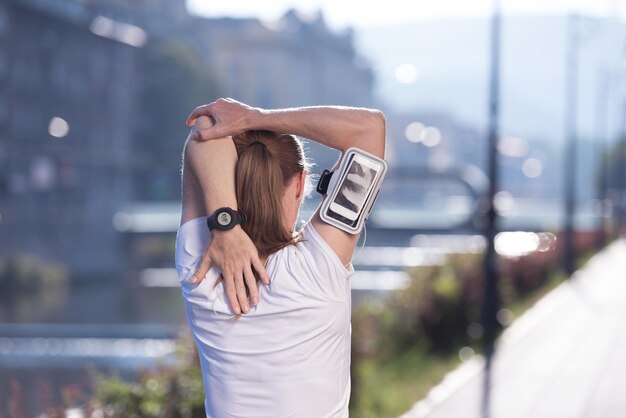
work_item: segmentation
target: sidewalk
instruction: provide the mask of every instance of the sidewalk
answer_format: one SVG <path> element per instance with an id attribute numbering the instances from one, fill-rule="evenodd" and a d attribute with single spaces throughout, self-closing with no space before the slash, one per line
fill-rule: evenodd
<path id="1" fill-rule="evenodd" d="M 626 239 L 613 243 L 594 257 L 567 282 L 559 286 L 518 319 L 504 333 L 497 346 L 492 368 L 488 410 L 483 411 L 482 405 L 485 379 L 484 359 L 477 358 L 466 363 L 451 373 L 421 401 L 400 418 L 486 417 L 493 418 L 626 418 Z"/>

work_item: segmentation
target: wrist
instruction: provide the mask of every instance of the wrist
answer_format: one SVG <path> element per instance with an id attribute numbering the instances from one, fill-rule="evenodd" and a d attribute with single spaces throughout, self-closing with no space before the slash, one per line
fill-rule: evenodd
<path id="1" fill-rule="evenodd" d="M 243 231 L 241 225 L 237 224 L 232 228 L 227 230 L 223 230 L 215 229 L 211 230 L 211 234 L 215 237 L 225 236 L 234 231 L 236 232 Z"/>
<path id="2" fill-rule="evenodd" d="M 269 110 L 257 107 L 250 108 L 250 110 L 245 120 L 246 130 L 251 130 L 264 129 L 267 122 L 267 117 L 269 114 Z"/>

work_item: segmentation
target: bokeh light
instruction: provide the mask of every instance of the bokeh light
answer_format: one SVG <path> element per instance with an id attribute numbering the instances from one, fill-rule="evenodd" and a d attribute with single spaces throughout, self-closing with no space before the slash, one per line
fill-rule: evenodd
<path id="1" fill-rule="evenodd" d="M 464 362 L 468 361 L 474 358 L 475 354 L 475 350 L 468 346 L 464 346 L 466 347 L 462 347 L 459 351 L 459 359 Z"/>
<path id="2" fill-rule="evenodd" d="M 429 126 L 422 131 L 421 139 L 423 144 L 428 147 L 435 147 L 439 145 L 442 139 L 442 135 L 439 129 L 435 128 L 436 127 Z"/>
<path id="3" fill-rule="evenodd" d="M 498 144 L 498 151 L 503 155 L 510 157 L 523 157 L 528 154 L 528 146 L 527 141 L 521 138 L 509 136 L 504 136 L 506 137 L 501 138 Z"/>
<path id="4" fill-rule="evenodd" d="M 69 131 L 70 131 L 70 127 L 67 121 L 60 117 L 56 116 L 52 118 L 49 123 L 48 131 L 51 136 L 58 138 L 62 138 L 68 135 Z"/>
<path id="5" fill-rule="evenodd" d="M 524 161 L 522 166 L 522 170 L 524 175 L 529 178 L 536 178 L 542 175 L 543 169 L 543 164 L 539 159 L 535 158 L 529 158 Z"/>
<path id="6" fill-rule="evenodd" d="M 424 124 L 417 122 L 411 122 L 405 129 L 405 136 L 408 141 L 414 143 L 419 143 L 422 139 L 422 134 L 425 128 Z"/>
<path id="7" fill-rule="evenodd" d="M 417 67 L 413 64 L 407 63 L 403 63 L 405 64 L 398 65 L 395 70 L 395 77 L 398 82 L 402 84 L 411 84 L 417 81 L 418 77 L 418 72 Z"/>

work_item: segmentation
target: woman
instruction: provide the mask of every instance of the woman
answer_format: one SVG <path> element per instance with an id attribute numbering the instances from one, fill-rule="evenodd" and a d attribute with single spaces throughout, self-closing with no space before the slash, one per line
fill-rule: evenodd
<path id="1" fill-rule="evenodd" d="M 374 110 L 342 107 L 313 107 L 277 110 L 257 109 L 231 99 L 221 99 L 195 109 L 187 123 L 197 120 L 184 152 L 182 220 L 177 238 L 176 261 L 189 324 L 198 347 L 206 396 L 205 406 L 208 417 L 347 417 L 350 389 L 350 292 L 351 258 L 358 238 L 321 221 L 318 210 L 300 232 L 294 229 L 306 187 L 307 167 L 301 144 L 294 135 L 303 136 L 343 152 L 350 147 L 357 147 L 383 158 L 385 145 L 385 125 L 382 113 Z M 245 222 L 221 230 L 218 225 L 224 206 L 232 218 L 245 213 Z M 207 230 L 207 215 L 211 219 L 212 231 Z M 263 283 L 258 285 L 253 268 Z"/>

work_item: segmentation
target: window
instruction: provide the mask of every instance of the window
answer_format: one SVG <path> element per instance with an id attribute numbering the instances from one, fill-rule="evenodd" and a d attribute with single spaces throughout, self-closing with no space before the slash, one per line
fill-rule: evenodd
<path id="1" fill-rule="evenodd" d="M 8 24 L 7 26 L 8 19 L 7 12 L 5 6 L 1 5 L 0 6 L 0 34 L 4 33 L 6 31 Z"/>

